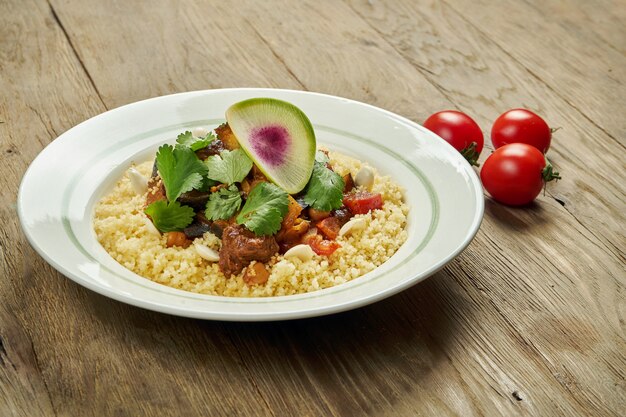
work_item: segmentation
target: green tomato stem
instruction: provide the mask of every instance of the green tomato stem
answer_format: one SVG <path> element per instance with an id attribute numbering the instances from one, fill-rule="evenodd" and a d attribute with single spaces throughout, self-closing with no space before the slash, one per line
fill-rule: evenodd
<path id="1" fill-rule="evenodd" d="M 553 180 L 557 181 L 562 179 L 558 171 L 557 172 L 549 161 L 544 154 L 544 157 L 546 164 L 542 172 L 542 176 L 544 183 L 544 197 L 546 193 L 547 183 Z"/>
<path id="2" fill-rule="evenodd" d="M 460 152 L 463 157 L 473 166 L 474 166 L 478 167 L 479 165 L 477 162 L 479 156 L 479 152 L 476 151 L 477 144 L 476 142 L 472 142 L 472 143 Z"/>
<path id="3" fill-rule="evenodd" d="M 545 183 L 555 180 L 557 181 L 561 179 L 562 179 L 558 171 L 557 172 L 547 158 L 544 157 L 546 162 L 546 164 L 543 170 L 542 171 L 542 177 Z"/>

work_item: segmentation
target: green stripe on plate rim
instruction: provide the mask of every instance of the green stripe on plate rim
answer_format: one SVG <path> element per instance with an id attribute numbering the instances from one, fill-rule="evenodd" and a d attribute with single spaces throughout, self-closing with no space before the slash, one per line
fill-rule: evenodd
<path id="1" fill-rule="evenodd" d="M 343 284 L 336 287 L 330 287 L 312 292 L 285 296 L 263 297 L 229 297 L 210 294 L 195 293 L 157 283 L 130 271 L 141 278 L 168 289 L 180 291 L 175 296 L 199 301 L 205 297 L 211 297 L 211 301 L 222 302 L 238 302 L 243 300 L 247 303 L 287 302 L 292 301 L 294 296 L 311 294 L 309 298 L 315 298 L 326 295 L 324 290 L 334 288 L 333 294 L 349 290 L 378 279 L 395 271 L 422 251 L 434 235 L 439 219 L 439 203 L 436 191 L 428 179 L 421 170 L 407 161 L 400 155 L 381 145 L 377 141 L 335 128 L 321 125 L 314 124 L 314 128 L 352 138 L 358 141 L 364 142 L 397 159 L 419 178 L 427 191 L 431 202 L 432 218 L 426 235 L 418 247 L 405 259 L 387 272 L 375 275 L 368 280 L 345 288 L 340 288 Z M 225 119 L 210 119 L 208 120 L 198 120 L 166 126 L 141 133 L 119 142 L 105 150 L 84 164 L 78 171 L 78 175 L 75 175 L 64 193 L 62 204 L 62 222 L 67 235 L 79 251 L 88 259 L 99 264 L 101 268 L 123 280 L 146 289 L 171 296 L 175 294 L 135 281 L 114 271 L 98 262 L 82 245 L 72 229 L 68 214 L 70 197 L 78 181 L 93 161 L 101 158 L 103 153 L 108 155 L 111 151 L 120 149 L 120 145 L 124 145 L 175 129 L 191 128 L 200 125 L 214 125 L 223 123 Z M 358 278 L 347 282 L 352 282 Z"/>

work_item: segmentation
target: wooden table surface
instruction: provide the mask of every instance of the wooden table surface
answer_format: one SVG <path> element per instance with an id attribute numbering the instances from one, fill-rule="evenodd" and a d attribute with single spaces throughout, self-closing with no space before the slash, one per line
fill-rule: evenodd
<path id="1" fill-rule="evenodd" d="M 562 415 L 619 416 L 626 412 L 626 321 L 625 273 L 626 5 L 625 0 L 507 1 L 468 0 L 202 1 L 1 0 L 0 5 L 0 416 L 175 416 L 265 416 Z M 491 125 L 500 112 L 522 106 L 543 115 L 557 131 L 549 155 L 564 177 L 527 209 L 506 208 L 486 197 L 485 219 L 473 243 L 443 270 L 419 285 L 374 305 L 326 317 L 274 323 L 224 323 L 173 317 L 125 305 L 86 290 L 58 273 L 32 250 L 20 229 L 15 206 L 18 185 L 28 165 L 47 144 L 79 122 L 123 104 L 170 93 L 237 86 L 275 87 L 316 91 L 351 98 L 385 108 L 419 122 L 435 111 L 453 107 L 473 115 L 488 139 Z"/>

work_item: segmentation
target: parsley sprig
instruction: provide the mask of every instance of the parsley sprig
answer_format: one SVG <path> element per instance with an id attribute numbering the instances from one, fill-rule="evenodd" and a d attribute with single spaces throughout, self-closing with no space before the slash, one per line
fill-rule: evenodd
<path id="1" fill-rule="evenodd" d="M 253 163 L 243 150 L 239 149 L 231 151 L 222 151 L 220 155 L 214 155 L 209 157 L 205 162 L 208 169 L 208 177 L 213 180 L 227 184 L 231 184 L 242 181 L 248 174 L 252 167 Z"/>
<path id="2" fill-rule="evenodd" d="M 181 146 L 174 147 L 166 144 L 159 147 L 156 158 L 157 169 L 165 187 L 167 202 L 162 200 L 154 202 L 143 211 L 150 216 L 156 228 L 162 232 L 167 232 L 180 230 L 192 223 L 195 211 L 190 207 L 181 205 L 176 199 L 183 193 L 202 187 L 205 181 L 207 168 L 197 157 L 191 147 Z"/>
<path id="3" fill-rule="evenodd" d="M 322 152 L 317 153 L 311 177 L 305 191 L 304 202 L 315 209 L 322 211 L 329 211 L 340 208 L 343 203 L 343 191 L 345 183 L 342 177 L 330 169 L 325 166 L 328 159 Z"/>
<path id="4" fill-rule="evenodd" d="M 209 132 L 205 137 L 201 138 L 194 137 L 190 131 L 187 131 L 183 133 L 178 135 L 177 140 L 177 147 L 188 147 L 194 152 L 207 146 L 216 138 L 213 132 Z"/>
<path id="5" fill-rule="evenodd" d="M 246 202 L 236 219 L 238 224 L 242 224 L 257 235 L 271 235 L 275 233 L 280 229 L 282 220 L 288 210 L 289 200 L 288 193 L 276 185 L 266 182 L 262 182 L 253 188 L 249 194 Z"/>
<path id="6" fill-rule="evenodd" d="M 174 148 L 170 145 L 165 144 L 159 148 L 156 159 L 158 172 L 164 184 L 168 201 L 173 202 L 183 193 L 202 186 L 203 178 L 207 171 L 206 166 L 201 162 L 190 148 L 184 147 L 178 147 Z"/>
<path id="7" fill-rule="evenodd" d="M 178 231 L 188 226 L 193 220 L 195 213 L 192 207 L 182 205 L 176 201 L 167 203 L 165 200 L 160 200 L 152 203 L 144 210 L 151 218 L 156 228 L 163 233 L 174 231 Z"/>
<path id="8" fill-rule="evenodd" d="M 211 194 L 206 206 L 205 214 L 208 219 L 213 220 L 227 219 L 233 216 L 241 206 L 242 198 L 236 185 L 232 185 L 227 188 L 222 188 L 218 191 Z"/>

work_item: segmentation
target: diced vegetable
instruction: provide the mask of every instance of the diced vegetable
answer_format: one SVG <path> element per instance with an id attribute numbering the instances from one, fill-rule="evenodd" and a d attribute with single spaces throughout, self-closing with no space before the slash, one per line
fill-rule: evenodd
<path id="1" fill-rule="evenodd" d="M 343 193 L 347 193 L 351 191 L 355 187 L 355 183 L 353 178 L 351 174 L 349 173 L 343 176 L 344 184 L 344 186 Z"/>
<path id="2" fill-rule="evenodd" d="M 343 203 L 353 214 L 366 214 L 372 210 L 381 209 L 383 206 L 383 200 L 381 194 L 377 193 L 373 193 L 362 191 L 361 192 L 351 193 L 344 196 Z"/>
<path id="3" fill-rule="evenodd" d="M 325 211 L 317 210 L 311 207 L 308 210 L 309 218 L 313 221 L 315 222 L 320 221 L 330 216 L 331 212 L 329 211 Z"/>
<path id="4" fill-rule="evenodd" d="M 179 246 L 185 248 L 191 245 L 191 240 L 189 240 L 183 232 L 174 231 L 170 232 L 166 232 L 165 235 L 167 239 L 166 244 L 167 247 Z"/>
<path id="5" fill-rule="evenodd" d="M 341 228 L 341 225 L 340 221 L 337 217 L 331 216 L 317 223 L 316 226 L 319 232 L 326 238 L 330 240 L 335 240 L 338 235 Z"/>
<path id="6" fill-rule="evenodd" d="M 235 136 L 230 127 L 226 122 L 215 129 L 217 136 L 223 143 L 227 150 L 232 150 L 236 149 L 241 147 L 240 146 Z"/>
<path id="7" fill-rule="evenodd" d="M 281 229 L 292 227 L 302 211 L 302 207 L 298 203 L 293 197 L 289 195 L 288 197 L 289 201 L 288 210 L 282 222 Z"/>
<path id="8" fill-rule="evenodd" d="M 342 246 L 338 242 L 328 240 L 324 240 L 322 236 L 318 234 L 311 234 L 304 237 L 303 243 L 308 244 L 313 250 L 317 254 L 321 256 L 329 256 Z"/>
<path id="9" fill-rule="evenodd" d="M 267 270 L 264 264 L 260 262 L 257 262 L 247 268 L 244 274 L 243 279 L 246 284 L 251 285 L 260 284 L 264 284 L 268 281 L 270 273 Z"/>

